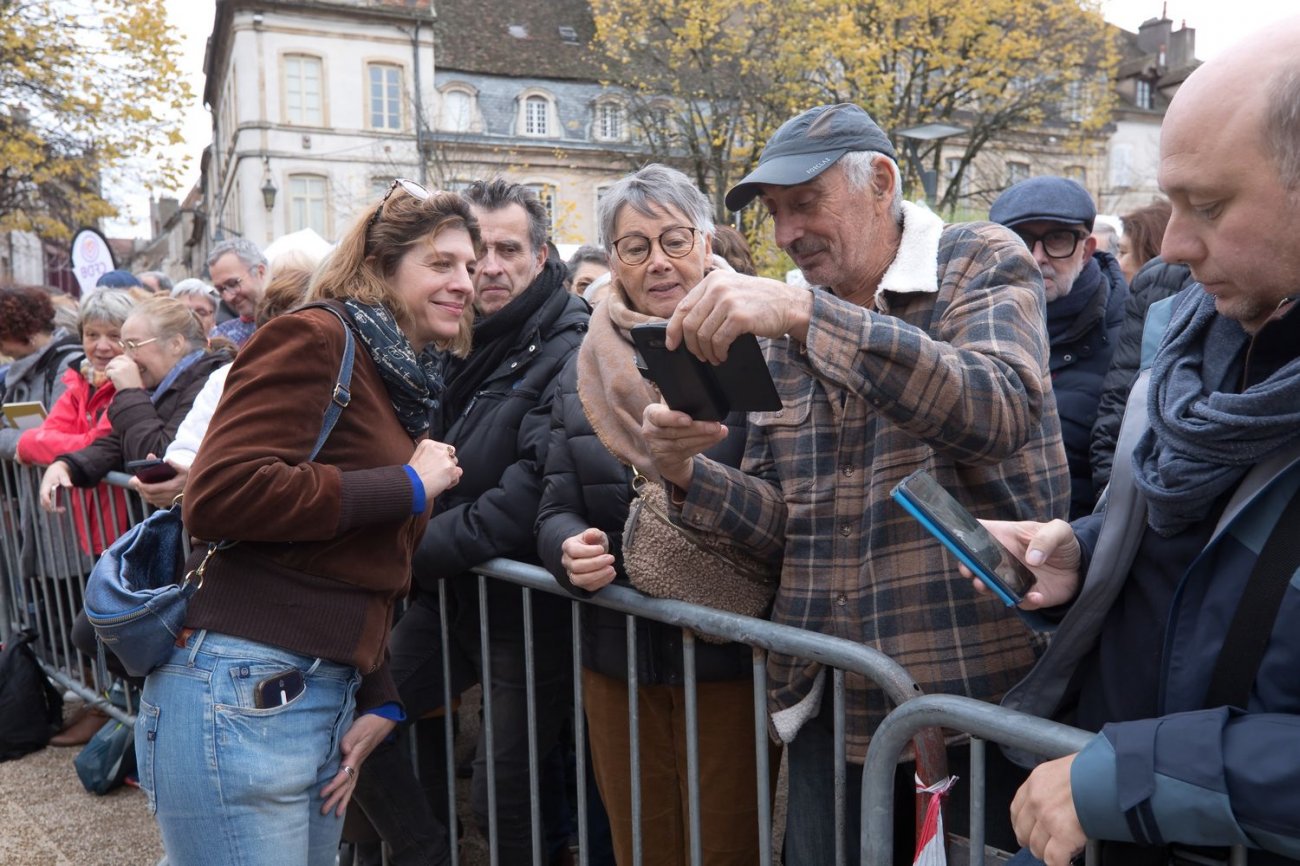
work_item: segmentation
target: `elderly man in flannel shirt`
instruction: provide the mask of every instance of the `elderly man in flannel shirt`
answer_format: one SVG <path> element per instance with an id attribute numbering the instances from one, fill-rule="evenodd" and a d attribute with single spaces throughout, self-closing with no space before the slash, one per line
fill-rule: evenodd
<path id="1" fill-rule="evenodd" d="M 765 352 L 784 407 L 776 412 L 751 414 L 744 471 L 730 469 L 697 455 L 724 435 L 717 423 L 696 422 L 659 404 L 647 408 L 644 430 L 686 525 L 720 530 L 760 552 L 784 551 L 784 566 L 772 618 L 781 622 L 864 643 L 898 660 L 925 691 L 996 700 L 1034 664 L 1042 646 L 1021 621 L 956 577 L 956 562 L 889 495 L 894 485 L 914 470 L 926 469 L 978 517 L 1009 519 L 1068 512 L 1069 477 L 1049 374 L 1042 279 L 1033 259 L 1012 232 L 987 222 L 946 226 L 929 211 L 901 200 L 898 168 L 892 143 L 861 107 L 844 104 L 815 107 L 785 123 L 767 143 L 756 169 L 728 192 L 725 203 L 734 210 L 759 197 L 773 218 L 776 240 L 801 269 L 812 289 L 716 270 L 685 297 L 670 322 L 667 341 L 716 363 L 740 332 L 771 338 Z M 793 864 L 834 862 L 833 715 L 822 665 L 775 653 L 769 657 L 769 702 L 775 729 L 789 745 L 791 787 L 785 859 Z M 861 762 L 874 727 L 890 709 L 883 694 L 859 676 L 847 678 L 847 851 L 857 851 Z M 990 842 L 1012 844 L 997 797 L 1008 803 L 1017 778 L 1010 764 L 990 756 Z M 913 839 L 912 808 L 900 808 L 896 839 Z M 950 828 L 961 829 L 963 796 L 953 798 Z M 900 796 L 910 801 L 911 767 L 900 769 Z M 960 748 L 950 750 L 950 763 L 961 768 Z"/>

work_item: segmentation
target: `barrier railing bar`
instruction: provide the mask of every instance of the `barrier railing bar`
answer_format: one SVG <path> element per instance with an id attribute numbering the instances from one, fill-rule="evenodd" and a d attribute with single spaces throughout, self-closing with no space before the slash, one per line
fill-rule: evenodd
<path id="1" fill-rule="evenodd" d="M 480 574 L 477 578 L 480 627 L 481 674 L 483 686 L 481 690 L 483 714 L 482 718 L 487 778 L 489 862 L 491 866 L 498 866 L 499 859 L 494 732 L 492 689 L 488 610 L 486 578 Z"/>
<path id="2" fill-rule="evenodd" d="M 695 635 L 690 629 L 682 629 L 683 650 L 686 744 L 687 751 L 688 817 L 689 847 L 692 866 L 701 866 L 703 859 L 701 833 L 698 724 L 698 702 Z"/>
<path id="3" fill-rule="evenodd" d="M 970 851 L 969 858 L 970 866 L 984 866 L 985 853 L 986 787 L 986 741 L 977 737 L 970 738 L 969 794 L 969 835 Z"/>
<path id="4" fill-rule="evenodd" d="M 945 727 L 1052 758 L 1074 753 L 1083 747 L 1093 735 L 1076 728 L 1003 708 L 997 705 L 962 696 L 946 695 L 924 695 L 895 708 L 877 728 L 868 747 L 862 781 L 861 863 L 865 866 L 890 866 L 894 844 L 892 784 L 899 756 L 918 731 L 928 728 Z"/>
<path id="5" fill-rule="evenodd" d="M 773 866 L 770 765 L 770 757 L 768 745 L 766 687 L 766 656 L 759 647 L 752 647 L 754 729 L 756 757 L 756 781 L 760 866 Z"/>
<path id="6" fill-rule="evenodd" d="M 642 793 L 640 767 L 639 716 L 639 684 L 636 630 L 636 616 L 630 613 L 626 617 L 627 680 L 630 746 L 629 750 L 631 787 L 631 824 L 633 851 L 633 866 L 641 866 L 643 854 L 643 840 L 641 822 Z"/>
<path id="7" fill-rule="evenodd" d="M 451 665 L 450 634 L 447 610 L 447 581 L 438 581 L 438 590 L 442 672 L 443 678 L 443 726 L 445 782 L 447 791 L 447 829 L 452 866 L 459 866 L 458 825 L 454 744 L 453 703 L 451 676 Z"/>
<path id="8" fill-rule="evenodd" d="M 581 668 L 581 621 L 583 604 L 574 599 L 571 603 L 571 639 L 574 709 L 573 713 L 576 769 L 579 851 L 579 866 L 589 866 L 589 836 L 588 809 L 586 733 L 583 687 Z"/>
<path id="9" fill-rule="evenodd" d="M 537 726 L 533 613 L 531 596 L 532 592 L 528 587 L 521 588 L 523 608 L 524 626 L 525 675 L 529 778 L 532 857 L 534 866 L 542 866 L 543 856 L 540 806 L 539 763 L 539 748 L 537 738 Z"/>
<path id="10" fill-rule="evenodd" d="M 847 854 L 845 842 L 847 789 L 846 770 L 846 750 L 845 735 L 846 729 L 845 678 L 843 670 L 837 668 L 832 670 L 833 689 L 834 757 L 834 810 L 836 866 L 846 866 Z"/>

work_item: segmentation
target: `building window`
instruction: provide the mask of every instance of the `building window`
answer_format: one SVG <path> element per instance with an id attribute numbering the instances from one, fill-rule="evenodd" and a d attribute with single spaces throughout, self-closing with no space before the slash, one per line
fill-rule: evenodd
<path id="1" fill-rule="evenodd" d="M 945 162 L 945 177 L 950 186 L 957 178 L 963 162 L 961 157 L 946 157 Z M 965 197 L 969 195 L 970 183 L 970 165 L 966 171 L 961 173 L 960 185 L 957 193 L 959 197 Z"/>
<path id="2" fill-rule="evenodd" d="M 439 128 L 454 132 L 472 132 L 475 125 L 475 94 L 471 91 L 459 87 L 441 92 Z"/>
<path id="3" fill-rule="evenodd" d="M 526 98 L 524 102 L 524 117 L 523 134 L 533 136 L 546 136 L 550 134 L 549 125 L 550 103 L 545 97 L 533 95 Z"/>
<path id="4" fill-rule="evenodd" d="M 322 76 L 322 62 L 320 58 L 306 55 L 285 55 L 284 62 L 285 118 L 287 123 L 312 126 L 323 126 Z"/>
<path id="5" fill-rule="evenodd" d="M 290 231 L 296 231 L 310 227 L 323 237 L 328 237 L 326 222 L 326 178 L 318 175 L 292 175 L 289 179 L 289 205 Z"/>
<path id="6" fill-rule="evenodd" d="M 609 141 L 623 141 L 626 137 L 626 112 L 622 104 L 610 100 L 597 104 L 597 136 L 600 140 Z"/>
<path id="7" fill-rule="evenodd" d="M 1136 95 L 1135 100 L 1137 107 L 1149 110 L 1153 108 L 1153 97 L 1151 84 L 1148 80 L 1140 78 L 1136 80 Z"/>
<path id="8" fill-rule="evenodd" d="M 535 194 L 543 205 L 547 213 L 547 231 L 548 237 L 553 234 L 555 222 L 555 188 L 549 184 L 526 184 L 525 186 Z"/>
<path id="9" fill-rule="evenodd" d="M 1008 186 L 1029 178 L 1030 172 L 1030 167 L 1028 163 L 1010 161 L 1006 163 L 1007 171 L 1007 182 Z"/>
<path id="10" fill-rule="evenodd" d="M 1125 188 L 1130 186 L 1132 182 L 1132 171 L 1133 151 L 1131 143 L 1121 143 L 1113 145 L 1109 161 L 1110 186 L 1116 188 Z"/>
<path id="11" fill-rule="evenodd" d="M 369 100 L 369 124 L 371 129 L 390 130 L 401 130 L 402 71 L 400 67 L 386 64 L 370 64 L 368 68 Z"/>

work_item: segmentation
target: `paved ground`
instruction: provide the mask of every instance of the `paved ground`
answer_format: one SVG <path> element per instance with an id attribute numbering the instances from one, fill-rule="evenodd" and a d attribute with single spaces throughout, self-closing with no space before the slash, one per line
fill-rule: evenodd
<path id="1" fill-rule="evenodd" d="M 18 760 L 0 763 L 0 866 L 155 866 L 164 856 L 157 828 L 147 810 L 146 797 L 136 788 L 124 787 L 102 797 L 85 792 L 72 765 L 79 748 L 48 748 Z M 489 861 L 486 840 L 478 833 L 468 810 L 469 782 L 462 780 L 457 787 L 466 834 L 462 841 L 460 863 L 464 866 L 485 866 Z M 467 693 L 461 708 L 461 732 L 457 742 L 458 761 L 471 756 L 478 723 L 478 688 Z M 776 807 L 774 836 L 779 841 L 784 819 L 785 796 L 780 795 Z M 64 712 L 69 715 L 78 705 L 69 700 Z"/>
<path id="2" fill-rule="evenodd" d="M 48 748 L 18 760 L 0 763 L 0 863 L 28 866 L 152 866 L 162 858 L 162 845 L 142 792 L 126 786 L 104 796 L 89 795 L 82 786 L 72 765 L 78 748 Z M 69 702 L 68 711 L 76 705 Z"/>

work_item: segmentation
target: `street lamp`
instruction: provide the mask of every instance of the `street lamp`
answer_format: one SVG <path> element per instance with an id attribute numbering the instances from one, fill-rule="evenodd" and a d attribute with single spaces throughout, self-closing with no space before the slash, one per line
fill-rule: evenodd
<path id="1" fill-rule="evenodd" d="M 927 169 L 921 162 L 917 142 L 934 142 L 967 132 L 966 128 L 940 123 L 929 123 L 896 131 L 895 136 L 904 140 L 905 152 L 913 169 L 919 176 L 923 185 L 926 202 L 931 208 L 935 207 L 937 196 L 937 172 L 933 169 Z"/>
<path id="2" fill-rule="evenodd" d="M 268 212 L 273 210 L 278 189 L 274 185 L 272 178 L 268 175 L 266 180 L 260 190 L 263 197 L 265 207 Z"/>

